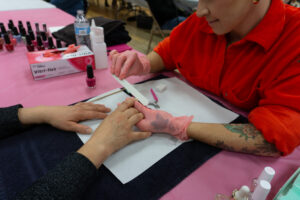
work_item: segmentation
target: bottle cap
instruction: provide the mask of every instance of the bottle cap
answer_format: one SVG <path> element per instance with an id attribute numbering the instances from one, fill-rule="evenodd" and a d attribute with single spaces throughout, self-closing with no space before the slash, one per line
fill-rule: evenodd
<path id="1" fill-rule="evenodd" d="M 26 36 L 26 31 L 24 27 L 22 26 L 20 30 L 21 35 L 24 37 Z"/>
<path id="2" fill-rule="evenodd" d="M 7 33 L 4 34 L 4 39 L 6 44 L 10 44 L 11 42 L 9 37 Z"/>
<path id="3" fill-rule="evenodd" d="M 93 70 L 92 65 L 87 65 L 87 69 L 86 67 L 87 73 L 87 77 L 90 78 L 94 78 Z"/>
<path id="4" fill-rule="evenodd" d="M 49 49 L 54 49 L 55 48 L 52 37 L 48 37 L 48 44 L 49 48 L 48 46 Z"/>
<path id="5" fill-rule="evenodd" d="M 269 182 L 265 180 L 260 180 L 252 195 L 252 199 L 255 200 L 265 200 L 269 193 L 271 189 L 271 186 Z"/>
<path id="6" fill-rule="evenodd" d="M 43 30 L 41 33 L 40 31 L 43 41 L 46 41 L 47 40 L 47 36 L 45 32 Z"/>
<path id="7" fill-rule="evenodd" d="M 37 36 L 37 42 L 38 46 L 43 46 L 42 40 L 40 36 Z"/>
<path id="8" fill-rule="evenodd" d="M 31 45 L 32 44 L 31 37 L 28 35 L 26 35 L 26 43 L 27 45 Z"/>
<path id="9" fill-rule="evenodd" d="M 33 31 L 31 30 L 28 31 L 28 32 L 31 39 L 31 40 L 35 40 L 35 36 Z"/>
<path id="10" fill-rule="evenodd" d="M 14 26 L 13 20 L 11 18 L 9 21 L 9 24 L 12 24 Z"/>
<path id="11" fill-rule="evenodd" d="M 60 39 L 56 39 L 56 44 L 57 48 L 62 48 L 62 44 Z"/>
<path id="12" fill-rule="evenodd" d="M 1 23 L 0 27 L 2 34 L 3 34 L 7 33 L 6 29 L 3 23 L 2 25 Z"/>
<path id="13" fill-rule="evenodd" d="M 83 15 L 84 14 L 83 10 L 77 10 L 77 14 L 79 15 Z"/>
<path id="14" fill-rule="evenodd" d="M 19 35 L 18 29 L 15 27 L 13 27 L 12 31 L 13 29 L 13 35 Z"/>
<path id="15" fill-rule="evenodd" d="M 265 181 L 271 182 L 271 181 L 273 178 L 275 174 L 275 170 L 271 167 L 268 166 L 263 169 L 265 170 L 263 170 L 258 178 L 258 181 L 263 180 L 267 180 Z"/>
<path id="16" fill-rule="evenodd" d="M 247 199 L 248 198 L 250 194 L 250 190 L 248 186 L 245 185 L 241 187 L 240 190 L 236 191 L 233 195 L 234 199 L 237 200 Z"/>

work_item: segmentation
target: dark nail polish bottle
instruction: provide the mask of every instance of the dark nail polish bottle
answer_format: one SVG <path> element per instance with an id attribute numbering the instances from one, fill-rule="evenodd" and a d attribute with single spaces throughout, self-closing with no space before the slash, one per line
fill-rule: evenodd
<path id="1" fill-rule="evenodd" d="M 43 26 L 43 30 L 46 34 L 47 37 L 49 37 L 49 33 L 47 27 L 47 25 L 45 24 L 41 25 Z"/>
<path id="2" fill-rule="evenodd" d="M 28 21 L 26 22 L 27 28 L 27 32 L 32 31 L 33 31 L 31 26 L 30 21 Z"/>
<path id="3" fill-rule="evenodd" d="M 40 31 L 42 39 L 44 47 L 47 48 L 48 48 L 48 42 L 46 33 L 42 31 L 41 33 Z"/>
<path id="4" fill-rule="evenodd" d="M 11 42 L 9 37 L 7 33 L 4 34 L 4 38 L 6 45 L 5 43 L 5 47 L 8 52 L 12 52 L 14 50 L 14 46 Z"/>
<path id="5" fill-rule="evenodd" d="M 48 49 L 55 49 L 56 47 L 54 45 L 52 37 L 48 37 Z"/>
<path id="6" fill-rule="evenodd" d="M 62 48 L 62 44 L 60 39 L 56 39 L 56 44 L 57 48 Z"/>
<path id="7" fill-rule="evenodd" d="M 29 35 L 26 35 L 26 46 L 28 51 L 30 52 L 34 51 L 34 46 Z"/>
<path id="8" fill-rule="evenodd" d="M 35 38 L 34 32 L 31 30 L 29 30 L 28 33 L 32 42 L 34 46 L 37 46 L 37 40 Z"/>
<path id="9" fill-rule="evenodd" d="M 1 23 L 0 26 L 1 34 L 3 35 L 7 33 L 6 29 L 3 23 Z"/>
<path id="10" fill-rule="evenodd" d="M 10 19 L 8 25 L 9 29 L 13 30 L 14 25 L 13 20 Z"/>
<path id="11" fill-rule="evenodd" d="M 40 35 L 39 23 L 35 23 L 36 31 L 36 35 Z"/>
<path id="12" fill-rule="evenodd" d="M 18 31 L 19 30 L 15 27 L 13 27 L 12 31 L 13 29 L 13 36 L 17 41 L 19 44 L 22 40 L 22 38 Z"/>
<path id="13" fill-rule="evenodd" d="M 37 36 L 37 48 L 39 51 L 44 50 L 45 50 L 45 48 L 43 44 L 42 40 L 40 36 Z"/>
<path id="14" fill-rule="evenodd" d="M 96 82 L 96 80 L 93 73 L 93 69 L 91 65 L 87 65 L 86 71 L 87 71 L 86 83 L 89 88 L 95 88 Z"/>
<path id="15" fill-rule="evenodd" d="M 22 31 L 20 31 L 23 42 L 26 44 L 26 33 L 27 35 L 26 30 L 22 25 L 21 30 Z"/>

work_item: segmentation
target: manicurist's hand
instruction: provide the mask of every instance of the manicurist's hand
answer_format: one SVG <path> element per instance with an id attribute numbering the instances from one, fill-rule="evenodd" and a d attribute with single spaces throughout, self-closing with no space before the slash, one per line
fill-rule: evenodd
<path id="1" fill-rule="evenodd" d="M 188 139 L 187 130 L 188 126 L 192 123 L 193 116 L 187 116 L 175 117 L 173 116 L 169 113 L 164 111 L 158 110 L 153 110 L 146 107 L 137 101 L 136 100 L 134 107 L 139 111 L 144 114 L 144 119 L 143 119 L 137 123 L 137 126 L 140 130 L 147 131 L 165 133 L 167 133 L 181 140 L 186 140 Z"/>
<path id="2" fill-rule="evenodd" d="M 111 73 L 115 75 L 121 79 L 121 80 L 133 75 L 144 75 L 150 73 L 151 67 L 150 62 L 147 56 L 142 55 L 138 55 L 136 52 L 132 51 L 127 51 L 120 53 L 119 53 L 115 50 L 114 50 L 110 52 L 109 58 L 110 58 L 112 62 L 110 70 L 111 70 Z"/>
<path id="3" fill-rule="evenodd" d="M 20 108 L 18 114 L 21 123 L 25 125 L 30 124 L 37 124 L 46 123 L 51 125 L 59 129 L 67 131 L 72 131 L 81 133 L 85 134 L 93 132 L 90 127 L 77 123 L 84 120 L 97 119 L 104 119 L 109 111 L 111 110 L 103 105 L 90 103 L 79 103 L 73 106 L 40 106 L 32 108 Z"/>
<path id="4" fill-rule="evenodd" d="M 99 127 L 95 131 L 92 136 L 89 140 L 78 152 L 84 155 L 92 161 L 96 167 L 99 167 L 104 160 L 110 155 L 128 144 L 134 141 L 144 139 L 150 136 L 152 134 L 149 132 L 139 132 L 133 131 L 133 126 L 143 118 L 143 114 L 138 111 L 133 107 L 135 101 L 133 98 L 129 98 L 119 105 L 116 110 L 106 117 Z"/>

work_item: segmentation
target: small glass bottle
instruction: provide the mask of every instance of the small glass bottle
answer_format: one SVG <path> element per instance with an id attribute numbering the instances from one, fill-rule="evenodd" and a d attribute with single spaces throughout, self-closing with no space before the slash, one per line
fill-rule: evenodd
<path id="1" fill-rule="evenodd" d="M 86 83 L 89 88 L 95 88 L 96 84 L 96 80 L 94 76 L 92 65 L 87 65 L 86 71 L 87 71 Z"/>

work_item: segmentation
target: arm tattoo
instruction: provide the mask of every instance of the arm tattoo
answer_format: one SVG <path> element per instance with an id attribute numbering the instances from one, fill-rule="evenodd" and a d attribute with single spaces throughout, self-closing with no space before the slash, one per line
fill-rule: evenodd
<path id="1" fill-rule="evenodd" d="M 252 139 L 256 141 L 255 142 L 252 147 L 242 147 L 241 149 L 233 147 L 229 145 L 228 145 L 224 143 L 226 142 L 218 140 L 215 146 L 226 150 L 231 151 L 247 153 L 259 155 L 270 156 L 279 156 L 280 154 L 276 148 L 275 145 L 270 143 L 265 140 L 260 132 L 251 124 L 224 124 L 224 127 L 230 131 L 239 135 L 239 137 L 245 138 L 245 142 L 246 140 L 248 143 L 248 139 Z"/>
<path id="2" fill-rule="evenodd" d="M 261 134 L 253 125 L 249 124 L 224 124 L 224 127 L 230 131 L 236 133 L 237 133 L 241 136 L 239 137 L 245 137 L 246 142 L 249 138 L 251 139 L 255 139 L 256 136 Z"/>

